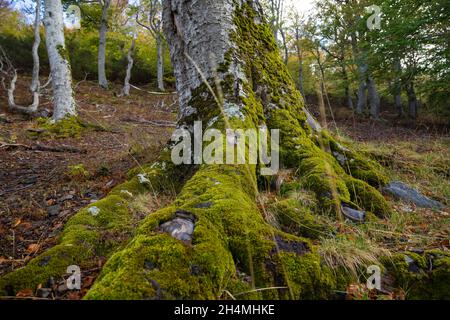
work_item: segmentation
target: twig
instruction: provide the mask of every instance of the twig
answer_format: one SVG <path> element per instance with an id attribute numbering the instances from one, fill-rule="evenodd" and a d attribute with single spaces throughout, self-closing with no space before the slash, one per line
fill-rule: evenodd
<path id="1" fill-rule="evenodd" d="M 55 147 L 47 146 L 39 144 L 32 146 L 21 144 L 0 144 L 0 149 L 19 148 L 21 147 L 26 149 L 27 150 L 37 151 L 50 152 L 60 152 L 65 153 L 63 152 L 72 153 L 84 153 L 88 152 L 86 150 L 82 150 L 71 146 L 68 146 L 64 145 Z"/>
<path id="2" fill-rule="evenodd" d="M 149 125 L 153 126 L 166 127 L 176 127 L 176 123 L 174 122 L 162 120 L 158 120 L 154 121 L 142 119 L 130 118 L 122 118 L 121 121 L 133 123 Z"/>
<path id="3" fill-rule="evenodd" d="M 76 85 L 74 87 L 74 91 L 76 91 L 81 83 L 86 82 L 87 78 L 89 74 L 90 73 L 85 72 L 85 77 L 83 78 L 84 79 L 76 83 Z"/>
<path id="4" fill-rule="evenodd" d="M 137 90 L 149 93 L 149 94 L 158 95 L 170 95 L 176 93 L 174 92 L 157 92 L 147 91 L 137 87 L 131 84 L 130 83 L 130 87 L 131 87 Z"/>

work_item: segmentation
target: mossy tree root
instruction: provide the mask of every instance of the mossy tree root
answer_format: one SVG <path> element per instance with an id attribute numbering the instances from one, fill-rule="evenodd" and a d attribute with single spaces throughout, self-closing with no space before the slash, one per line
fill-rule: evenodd
<path id="1" fill-rule="evenodd" d="M 68 221 L 60 237 L 57 245 L 32 260 L 24 267 L 11 272 L 0 278 L 0 295 L 14 295 L 22 289 L 35 289 L 40 284 L 45 285 L 50 277 L 60 279 L 64 277 L 69 266 L 76 265 L 80 267 L 82 271 L 97 267 L 100 259 L 107 258 L 118 248 L 126 244 L 134 232 L 134 226 L 137 222 L 130 210 L 129 206 L 133 199 L 137 195 L 161 190 L 165 184 L 167 177 L 171 176 L 171 167 L 165 166 L 166 170 L 161 169 L 162 160 L 151 167 L 141 169 L 147 180 L 143 183 L 139 177 L 134 172 L 128 181 L 114 188 L 107 197 L 81 210 Z"/>
<path id="2" fill-rule="evenodd" d="M 323 298 L 330 294 L 331 290 L 336 284 L 331 272 L 321 266 L 319 257 L 309 240 L 288 234 L 274 228 L 265 221 L 255 202 L 256 193 L 252 186 L 256 183 L 255 167 L 249 172 L 246 166 L 203 166 L 186 185 L 173 205 L 148 216 L 138 230 L 136 236 L 125 249 L 115 253 L 105 266 L 98 280 L 87 295 L 85 299 L 218 299 L 226 293 L 239 294 L 239 298 Z M 176 239 L 162 230 L 161 226 L 175 219 L 180 212 L 184 214 L 188 213 L 195 217 L 195 228 L 191 242 L 187 243 Z M 256 288 L 264 288 L 269 289 L 260 292 L 251 292 Z M 275 287 L 286 287 L 283 289 L 270 289 Z"/>

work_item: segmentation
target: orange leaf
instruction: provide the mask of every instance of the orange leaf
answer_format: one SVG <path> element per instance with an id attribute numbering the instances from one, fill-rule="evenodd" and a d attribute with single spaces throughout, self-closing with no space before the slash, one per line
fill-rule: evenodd
<path id="1" fill-rule="evenodd" d="M 21 219 L 17 219 L 13 226 L 13 228 L 14 228 L 21 224 Z"/>
<path id="2" fill-rule="evenodd" d="M 26 251 L 31 254 L 32 253 L 34 253 L 38 251 L 40 247 L 39 244 L 30 244 L 27 249 Z"/>
<path id="3" fill-rule="evenodd" d="M 16 297 L 32 297 L 33 295 L 33 291 L 30 289 L 24 289 L 20 291 L 16 294 Z"/>

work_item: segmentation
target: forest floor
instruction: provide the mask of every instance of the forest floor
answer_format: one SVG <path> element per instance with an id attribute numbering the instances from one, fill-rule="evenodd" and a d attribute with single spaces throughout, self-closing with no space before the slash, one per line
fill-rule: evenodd
<path id="1" fill-rule="evenodd" d="M 20 267 L 56 243 L 58 236 L 66 221 L 81 208 L 104 197 L 112 188 L 125 180 L 127 171 L 132 168 L 152 161 L 160 149 L 170 138 L 172 127 L 164 125 L 176 120 L 176 95 L 157 95 L 132 89 L 131 97 L 118 97 L 119 86 L 107 91 L 98 88 L 93 82 L 83 82 L 77 86 L 76 98 L 82 120 L 93 124 L 102 130 L 87 130 L 78 137 L 56 139 L 34 138 L 32 134 L 38 127 L 37 121 L 6 111 L 4 95 L 0 98 L 0 275 Z M 443 129 L 425 125 L 399 123 L 388 112 L 382 116 L 387 120 L 376 121 L 354 117 L 348 110 L 338 108 L 329 120 L 330 127 L 344 139 L 350 139 L 355 148 L 364 150 L 384 164 L 393 180 L 401 180 L 417 188 L 424 194 L 450 206 L 450 134 Z M 418 208 L 390 199 L 396 213 L 389 219 L 367 227 L 363 232 L 390 250 L 421 250 L 434 248 L 449 249 L 450 219 L 449 210 L 437 211 Z M 25 103 L 27 78 L 21 78 L 17 92 L 18 100 Z M 48 95 L 44 94 L 41 104 L 49 106 Z M 42 146 L 49 147 L 52 151 L 42 151 Z"/>

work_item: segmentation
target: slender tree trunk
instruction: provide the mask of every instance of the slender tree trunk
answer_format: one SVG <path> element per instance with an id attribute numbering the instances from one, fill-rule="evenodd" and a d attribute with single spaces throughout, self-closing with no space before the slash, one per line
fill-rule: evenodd
<path id="1" fill-rule="evenodd" d="M 380 99 L 376 86 L 375 82 L 371 76 L 369 76 L 368 87 L 368 96 L 370 111 L 370 113 L 373 118 L 378 119 L 380 115 Z"/>
<path id="2" fill-rule="evenodd" d="M 122 91 L 122 95 L 125 96 L 129 96 L 130 92 L 130 84 L 131 72 L 133 67 L 134 61 L 133 57 L 135 49 L 136 37 L 137 36 L 133 35 L 132 42 L 127 54 L 127 59 L 128 63 L 124 82 L 124 86 Z"/>
<path id="3" fill-rule="evenodd" d="M 393 91 L 395 108 L 397 111 L 399 117 L 403 117 L 404 115 L 402 100 L 401 95 L 402 88 L 401 83 L 401 64 L 399 59 L 397 59 L 394 64 L 395 78 L 393 86 L 394 86 Z"/>
<path id="4" fill-rule="evenodd" d="M 409 116 L 414 119 L 418 118 L 417 117 L 418 107 L 418 101 L 415 93 L 414 84 L 412 80 L 406 85 L 407 90 L 408 100 L 408 104 Z"/>
<path id="5" fill-rule="evenodd" d="M 353 100 L 351 95 L 349 82 L 348 75 L 344 61 L 342 61 L 341 66 L 342 78 L 343 76 L 345 94 L 346 104 L 349 109 L 353 110 L 354 106 L 353 105 Z"/>
<path id="6" fill-rule="evenodd" d="M 300 41 L 300 33 L 298 28 L 297 27 L 295 31 L 296 35 L 296 44 L 298 63 L 299 63 L 298 70 L 298 87 L 303 97 L 305 97 L 304 87 L 303 64 L 303 56 Z"/>
<path id="7" fill-rule="evenodd" d="M 283 51 L 284 57 L 284 61 L 285 65 L 287 65 L 289 60 L 289 52 L 287 44 L 287 41 L 285 31 L 283 28 L 280 28 L 280 32 L 282 39 Z"/>
<path id="8" fill-rule="evenodd" d="M 53 118 L 56 122 L 67 117 L 76 115 L 76 107 L 72 87 L 72 78 L 69 57 L 65 44 L 64 34 L 63 13 L 61 0 L 44 0 L 45 12 L 45 16 L 43 21 L 46 33 L 46 43 L 52 78 L 53 94 L 54 102 L 53 100 L 54 109 Z"/>
<path id="9" fill-rule="evenodd" d="M 99 2 L 102 4 L 102 11 L 99 32 L 99 36 L 98 59 L 98 77 L 99 85 L 103 88 L 108 89 L 108 83 L 106 75 L 106 46 L 108 26 L 108 13 L 110 5 L 110 0 L 104 0 Z"/>
<path id="10" fill-rule="evenodd" d="M 158 90 L 162 91 L 163 92 L 165 91 L 164 80 L 164 42 L 162 37 L 161 34 L 157 33 L 156 32 L 157 53 L 157 74 Z"/>
<path id="11" fill-rule="evenodd" d="M 39 82 L 39 78 L 40 64 L 38 51 L 41 40 L 40 35 L 41 13 L 41 0 L 37 0 L 36 3 L 35 15 L 34 30 L 34 40 L 32 49 L 33 63 L 32 79 L 30 87 L 30 91 L 33 93 L 39 90 L 40 83 Z"/>
<path id="12" fill-rule="evenodd" d="M 358 89 L 357 101 L 356 112 L 358 114 L 363 114 L 366 108 L 367 104 L 367 80 L 366 82 L 367 74 L 367 67 L 363 61 L 360 54 L 358 47 L 356 34 L 353 32 L 351 35 L 351 39 L 352 49 L 354 60 L 357 67 L 359 84 Z"/>

